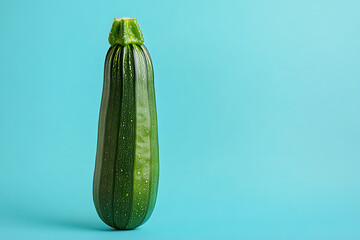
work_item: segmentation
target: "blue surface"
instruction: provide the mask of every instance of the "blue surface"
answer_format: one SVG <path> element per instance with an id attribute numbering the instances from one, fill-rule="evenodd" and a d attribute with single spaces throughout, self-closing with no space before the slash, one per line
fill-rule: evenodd
<path id="1" fill-rule="evenodd" d="M 360 239 L 360 94 L 360 2 L 355 0 L 255 1 L 197 1 L 193 0 L 171 1 L 31 1 L 1 0 L 0 5 L 0 160 L 0 239 L 88 239 L 211 239 L 275 239 L 327 239 Z M 95 161 L 98 116 L 102 87 L 104 57 L 108 48 L 107 37 L 114 17 L 137 17 L 154 63 L 158 112 L 161 168 L 158 201 L 153 215 L 145 225 L 135 231 L 111 231 L 97 216 L 92 200 L 92 180 Z"/>

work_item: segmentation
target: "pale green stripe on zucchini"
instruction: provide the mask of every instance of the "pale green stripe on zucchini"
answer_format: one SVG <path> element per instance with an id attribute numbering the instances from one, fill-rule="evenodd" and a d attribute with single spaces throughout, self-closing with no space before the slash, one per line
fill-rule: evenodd
<path id="1" fill-rule="evenodd" d="M 133 228 L 140 225 L 146 216 L 147 206 L 149 202 L 150 178 L 150 124 L 151 124 L 148 98 L 147 73 L 146 63 L 141 51 L 137 45 L 132 45 L 132 49 L 134 58 L 135 76 L 135 91 L 136 113 L 136 128 L 135 151 L 134 172 L 133 193 L 132 210 L 128 225 L 128 228 Z"/>
<path id="2" fill-rule="evenodd" d="M 159 163 L 158 140 L 157 116 L 156 107 L 155 91 L 154 82 L 154 76 L 152 63 L 150 55 L 144 44 L 141 47 L 143 53 L 146 60 L 147 69 L 148 77 L 148 87 L 149 105 L 151 124 L 150 133 L 151 155 L 150 157 L 151 161 L 150 176 L 150 180 L 152 184 L 150 188 L 150 196 L 148 208 L 146 216 L 143 222 L 146 222 L 150 217 L 152 213 L 155 206 L 157 196 L 159 173 Z"/>

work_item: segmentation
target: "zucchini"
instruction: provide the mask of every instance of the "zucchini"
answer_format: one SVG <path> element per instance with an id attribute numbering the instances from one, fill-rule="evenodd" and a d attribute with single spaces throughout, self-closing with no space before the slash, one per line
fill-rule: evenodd
<path id="1" fill-rule="evenodd" d="M 159 161 L 156 105 L 155 101 L 154 78 L 152 62 L 148 51 L 145 46 L 143 36 L 136 19 L 122 18 L 114 20 L 109 36 L 110 47 L 106 55 L 103 87 L 98 128 L 98 137 L 94 178 L 93 185 L 93 198 L 96 210 L 100 218 L 108 225 L 117 229 L 134 229 L 148 220 L 154 209 L 157 194 L 159 173 Z"/>

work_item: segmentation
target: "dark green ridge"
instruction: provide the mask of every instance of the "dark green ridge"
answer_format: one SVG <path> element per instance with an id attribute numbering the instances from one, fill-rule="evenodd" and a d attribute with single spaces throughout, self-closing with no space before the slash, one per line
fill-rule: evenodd
<path id="1" fill-rule="evenodd" d="M 104 205 L 104 199 L 111 194 L 103 189 L 107 184 L 111 185 L 111 180 L 109 183 L 108 179 L 104 179 L 104 169 L 108 169 L 110 164 L 111 165 L 109 161 L 103 161 L 104 159 L 108 159 L 108 157 L 104 150 L 107 149 L 107 142 L 105 137 L 108 129 L 107 118 L 107 113 L 109 108 L 110 92 L 110 83 L 112 60 L 117 48 L 113 47 L 114 48 L 110 49 L 105 62 L 104 81 L 103 93 L 101 105 L 104 111 L 100 112 L 99 127 L 102 126 L 102 133 L 99 132 L 98 145 L 99 151 L 97 151 L 97 162 L 101 162 L 101 166 L 96 166 L 95 174 L 98 172 L 99 177 L 96 180 L 94 187 L 96 191 L 97 195 L 94 199 L 97 210 L 102 216 L 102 218 L 107 224 L 109 221 L 109 210 L 107 211 L 106 206 L 106 202 Z M 111 204 L 108 204 L 107 208 L 110 208 Z M 104 213 L 104 209 L 107 213 L 107 214 Z"/>
<path id="2" fill-rule="evenodd" d="M 115 214 L 119 211 L 119 207 L 115 204 L 117 202 L 118 194 L 117 196 L 118 182 L 118 173 L 119 157 L 118 157 L 120 153 L 119 149 L 119 145 L 120 141 L 119 137 L 121 125 L 122 105 L 123 96 L 122 91 L 123 85 L 122 62 L 124 47 L 119 46 L 121 49 L 119 53 L 119 55 L 115 62 L 113 62 L 113 66 L 116 66 L 116 79 L 119 83 L 118 88 L 114 89 L 115 94 L 118 96 L 119 102 L 119 112 L 118 117 L 119 119 L 117 127 L 117 132 L 118 136 L 117 138 L 115 156 L 115 160 L 113 168 L 114 169 L 113 182 L 113 204 L 112 202 L 113 210 L 112 214 L 113 218 L 113 227 L 116 227 L 115 218 L 116 218 Z"/>
<path id="3" fill-rule="evenodd" d="M 111 66 L 110 62 L 115 51 L 116 47 L 110 47 L 106 55 L 105 62 L 104 78 L 103 85 L 103 89 L 101 103 L 98 126 L 99 130 L 97 140 L 96 162 L 94 175 L 93 194 L 93 198 L 96 209 L 101 219 L 105 221 L 102 213 L 100 208 L 99 195 L 99 187 L 101 174 L 104 142 L 105 133 L 103 125 L 106 123 L 106 117 L 105 113 L 107 112 L 109 95 L 110 87 L 110 82 L 109 77 L 110 79 Z"/>
<path id="4" fill-rule="evenodd" d="M 103 155 L 100 161 L 102 160 L 102 164 L 99 182 L 99 207 L 104 219 L 104 222 L 113 227 L 113 192 L 112 190 L 114 186 L 114 167 L 116 155 L 117 142 L 118 136 L 119 108 L 120 99 L 116 93 L 116 89 L 119 88 L 119 80 L 117 76 L 117 61 L 121 48 L 120 46 L 116 46 L 112 55 L 107 59 L 110 63 L 110 71 L 105 73 L 105 80 L 109 82 L 109 92 L 107 104 L 107 109 L 105 119 L 105 127 L 104 139 L 100 139 L 103 143 Z"/>
<path id="5" fill-rule="evenodd" d="M 120 116 L 120 108 L 121 96 L 118 89 L 121 89 L 121 80 L 119 70 L 119 61 L 121 53 L 121 46 L 119 45 L 113 57 L 112 62 L 112 66 L 110 82 L 110 99 L 109 104 L 111 107 L 108 111 L 108 115 L 107 122 L 109 125 L 109 132 L 105 134 L 109 140 L 109 146 L 108 153 L 111 158 L 112 165 L 109 165 L 109 168 L 107 172 L 104 172 L 104 174 L 111 182 L 111 186 L 109 186 L 108 191 L 110 191 L 112 186 L 112 196 L 106 199 L 107 203 L 111 206 L 108 210 L 109 210 L 109 225 L 114 227 L 114 210 L 113 201 L 114 197 L 115 177 L 115 172 L 116 158 L 118 137 Z M 105 153 L 107 152 L 105 148 Z"/>
<path id="6" fill-rule="evenodd" d="M 131 229 L 139 226 L 146 215 L 145 209 L 149 201 L 150 167 L 150 117 L 147 92 L 147 78 L 145 62 L 139 47 L 133 43 L 133 51 L 135 71 L 136 113 L 136 139 L 134 171 L 133 196 L 132 211 L 127 228 Z"/>
<path id="7" fill-rule="evenodd" d="M 151 158 L 150 181 L 150 190 L 149 203 L 147 213 L 145 218 L 142 223 L 144 223 L 149 219 L 154 209 L 156 201 L 158 187 L 159 171 L 159 162 L 158 141 L 157 118 L 155 93 L 153 67 L 151 58 L 149 53 L 145 45 L 142 45 L 141 48 L 143 54 L 146 61 L 148 79 L 148 90 L 150 113 L 151 124 L 150 137 Z"/>
<path id="8" fill-rule="evenodd" d="M 121 61 L 122 67 L 122 72 L 121 70 L 123 85 L 122 91 L 121 110 L 119 128 L 118 152 L 117 157 L 115 189 L 114 190 L 114 208 L 115 206 L 114 219 L 115 227 L 119 229 L 126 229 L 130 217 L 131 211 L 133 192 L 133 171 L 135 155 L 135 128 L 136 124 L 135 95 L 135 78 L 133 62 L 132 47 L 129 45 L 124 47 Z"/>

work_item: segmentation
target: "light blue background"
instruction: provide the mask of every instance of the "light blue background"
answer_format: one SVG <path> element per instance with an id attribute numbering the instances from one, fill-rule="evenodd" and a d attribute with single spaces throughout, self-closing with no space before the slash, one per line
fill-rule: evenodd
<path id="1" fill-rule="evenodd" d="M 249 1 L 197 1 L 193 0 L 171 1 L 39 1 L 2 0 L 0 4 L 0 160 L 0 239 L 157 239 L 287 239 L 360 239 L 360 26 L 360 2 L 355 0 Z M 108 46 L 107 37 L 114 17 L 137 17 L 154 63 L 158 112 L 161 168 L 158 201 L 153 215 L 147 223 L 135 231 L 111 231 L 97 216 L 92 200 L 92 182 L 95 159 L 98 115 L 102 88 L 104 59 Z"/>

